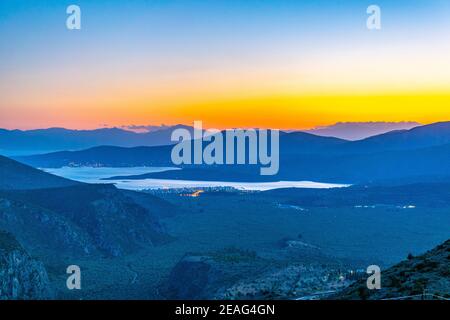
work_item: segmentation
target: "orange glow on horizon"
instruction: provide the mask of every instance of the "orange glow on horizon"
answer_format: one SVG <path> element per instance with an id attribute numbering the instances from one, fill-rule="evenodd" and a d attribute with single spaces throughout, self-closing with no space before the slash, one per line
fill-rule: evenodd
<path id="1" fill-rule="evenodd" d="M 415 121 L 423 124 L 450 120 L 450 93 L 428 93 L 418 94 L 407 93 L 403 94 L 331 95 L 298 96 L 284 94 L 268 96 L 243 97 L 234 99 L 208 100 L 200 100 L 187 103 L 175 102 L 157 107 L 156 103 L 151 103 L 144 101 L 118 101 L 113 104 L 101 104 L 95 107 L 89 105 L 82 108 L 68 108 L 63 111 L 45 115 L 30 110 L 23 118 L 29 119 L 29 125 L 24 129 L 37 128 L 32 125 L 38 123 L 37 118 L 42 118 L 40 127 L 62 127 L 78 129 L 88 129 L 129 125 L 170 125 L 181 124 L 192 125 L 195 120 L 203 121 L 205 128 L 259 127 L 264 128 L 295 129 L 307 129 L 323 125 L 329 125 L 338 122 L 359 122 L 382 121 L 396 122 L 405 121 Z M 14 128 L 14 124 L 10 123 L 9 127 Z M 104 119 L 101 123 L 98 119 Z"/>
<path id="2" fill-rule="evenodd" d="M 408 93 L 397 95 L 390 94 L 382 95 L 342 95 L 302 96 L 286 95 L 207 101 L 181 105 L 168 108 L 165 115 L 159 119 L 159 123 L 174 124 L 192 124 L 196 119 L 204 122 L 206 127 L 217 128 L 221 129 L 235 127 L 257 127 L 287 129 L 307 129 L 322 125 L 329 125 L 338 122 L 359 122 L 382 121 L 390 122 L 415 121 L 423 124 L 450 120 L 450 94 L 435 94 L 431 93 L 417 94 Z M 138 107 L 140 113 L 136 119 L 130 119 L 130 123 L 143 124 L 145 118 L 152 119 L 147 115 L 145 105 Z"/>

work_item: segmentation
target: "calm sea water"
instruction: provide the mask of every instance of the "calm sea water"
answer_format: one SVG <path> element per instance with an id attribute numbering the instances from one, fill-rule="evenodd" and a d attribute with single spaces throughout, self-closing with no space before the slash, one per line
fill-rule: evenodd
<path id="1" fill-rule="evenodd" d="M 307 181 L 290 181 L 268 182 L 255 182 L 257 183 L 243 182 L 208 181 L 173 180 L 165 179 L 116 180 L 103 180 L 101 179 L 118 176 L 138 175 L 155 172 L 162 172 L 172 170 L 178 170 L 177 168 L 161 167 L 142 167 L 120 168 L 107 168 L 103 167 L 99 168 L 85 167 L 65 167 L 61 168 L 45 168 L 44 171 L 63 177 L 81 182 L 92 183 L 114 183 L 118 188 L 131 190 L 179 188 L 233 187 L 240 190 L 261 191 L 283 188 L 327 188 L 346 187 L 349 185 L 322 183 Z"/>

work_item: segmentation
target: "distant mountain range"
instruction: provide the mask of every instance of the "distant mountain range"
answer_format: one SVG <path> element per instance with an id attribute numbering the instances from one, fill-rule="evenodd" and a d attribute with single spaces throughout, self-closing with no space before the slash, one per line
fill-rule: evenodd
<path id="1" fill-rule="evenodd" d="M 259 167 L 246 165 L 222 166 L 183 166 L 183 170 L 156 173 L 135 177 L 127 177 L 132 179 L 143 178 L 164 178 L 197 180 L 244 181 L 310 180 L 328 182 L 357 183 L 365 183 L 379 180 L 402 179 L 414 177 L 441 176 L 450 176 L 450 122 L 443 122 L 414 128 L 409 130 L 395 131 L 357 141 L 349 141 L 336 138 L 322 137 L 300 132 L 280 133 L 280 173 L 275 176 L 259 176 Z M 171 146 L 126 148 L 118 147 L 97 147 L 86 150 L 71 152 L 60 152 L 34 156 L 16 157 L 17 160 L 36 167 L 95 166 L 125 167 L 132 166 L 172 166 L 170 156 Z"/>
<path id="2" fill-rule="evenodd" d="M 172 143 L 170 138 L 173 130 L 177 128 L 185 128 L 192 131 L 191 127 L 180 125 L 170 127 L 163 127 L 159 130 L 154 129 L 148 132 L 139 133 L 118 128 L 108 128 L 92 130 L 72 130 L 61 128 L 55 128 L 31 130 L 26 131 L 18 130 L 10 130 L 0 129 L 0 154 L 7 155 L 17 155 L 32 154 L 68 150 L 79 150 L 97 146 L 101 146 L 105 145 L 127 147 L 168 145 Z"/>
<path id="3" fill-rule="evenodd" d="M 372 136 L 381 134 L 392 131 L 401 130 L 407 130 L 422 125 L 416 122 L 340 122 L 333 125 L 318 127 L 304 131 L 306 132 L 321 136 L 330 136 L 352 141 L 365 139 Z"/>
<path id="4" fill-rule="evenodd" d="M 90 166 L 94 167 L 98 166 L 115 167 L 152 166 L 172 166 L 171 155 L 172 145 L 165 146 L 143 147 L 134 147 L 130 148 L 113 146 L 100 146 L 78 151 L 65 151 L 27 156 L 17 156 L 12 158 L 35 167 L 48 168 L 54 168 L 66 166 Z M 288 154 L 300 154 L 323 153 L 345 143 L 347 141 L 335 138 L 321 137 L 301 132 L 287 133 L 281 132 L 280 137 L 281 149 Z"/>
<path id="5" fill-rule="evenodd" d="M 450 143 L 450 122 L 439 122 L 437 123 L 417 127 L 407 130 L 393 131 L 349 143 L 342 149 L 346 152 L 375 152 L 399 150 L 411 150 L 442 145 Z"/>
<path id="6" fill-rule="evenodd" d="M 8 156 L 14 156 L 46 153 L 60 151 L 75 151 L 100 146 L 137 147 L 144 146 L 159 146 L 172 144 L 171 135 L 174 129 L 183 128 L 193 131 L 192 127 L 183 125 L 167 126 L 125 126 L 118 128 L 106 128 L 91 130 L 73 130 L 62 128 L 54 128 L 30 130 L 10 130 L 0 129 L 0 154 Z M 346 140 L 356 140 L 361 139 L 395 130 L 403 130 L 418 126 L 420 124 L 413 122 L 387 123 L 382 122 L 340 123 L 326 127 L 321 127 L 305 131 L 314 135 L 335 137 Z"/>

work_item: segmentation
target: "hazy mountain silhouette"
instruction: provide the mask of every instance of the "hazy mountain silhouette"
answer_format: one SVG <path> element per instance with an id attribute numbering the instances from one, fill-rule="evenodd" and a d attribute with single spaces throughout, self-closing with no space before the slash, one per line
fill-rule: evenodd
<path id="1" fill-rule="evenodd" d="M 432 124 L 417 127 L 407 130 L 394 131 L 360 140 L 349 143 L 341 150 L 345 152 L 373 152 L 397 150 L 409 150 L 441 145 L 450 143 L 450 122 L 440 122 Z"/>
<path id="2" fill-rule="evenodd" d="M 340 138 L 342 139 L 355 141 L 396 130 L 408 130 L 414 127 L 420 126 L 420 124 L 416 122 L 340 122 L 333 125 L 317 127 L 309 130 L 305 130 L 304 132 L 310 133 L 321 136 L 327 136 Z"/>
<path id="3" fill-rule="evenodd" d="M 0 129 L 0 153 L 7 155 L 15 155 L 32 154 L 68 150 L 77 150 L 84 149 L 96 146 L 106 145 L 127 147 L 167 145 L 172 144 L 170 137 L 173 130 L 177 128 L 185 128 L 192 131 L 192 128 L 184 125 L 178 125 L 170 127 L 163 127 L 159 130 L 152 130 L 151 132 L 139 133 L 134 132 L 117 128 L 108 128 L 92 130 L 72 130 L 61 128 L 55 128 L 31 130 L 26 131 L 18 130 L 8 130 Z"/>
<path id="4" fill-rule="evenodd" d="M 53 128 L 23 131 L 19 130 L 8 130 L 0 129 L 0 153 L 4 155 L 18 156 L 32 154 L 39 154 L 60 151 L 71 151 L 82 150 L 99 146 L 108 146 L 131 147 L 172 145 L 171 136 L 174 129 L 185 128 L 192 132 L 192 127 L 181 125 L 169 127 L 165 126 L 158 130 L 154 129 L 149 132 L 138 133 L 117 128 L 110 128 L 91 130 L 71 130 L 60 128 Z M 317 136 L 333 136 L 334 134 L 326 134 L 329 130 L 336 131 L 351 132 L 361 130 L 371 130 L 375 133 L 379 131 L 385 132 L 391 125 L 383 123 L 341 123 L 330 127 L 304 132 L 298 132 L 280 133 L 285 136 L 285 141 L 297 142 L 292 147 L 293 152 L 314 152 L 321 148 L 328 148 L 328 152 L 373 152 L 386 150 L 407 149 L 450 143 L 449 134 L 449 123 L 445 122 L 416 127 L 414 123 L 405 122 L 392 125 L 392 127 L 415 127 L 409 130 L 396 130 L 356 141 L 351 141 L 344 146 L 335 149 L 332 144 L 338 145 L 348 140 L 332 137 L 322 137 L 329 140 L 316 139 Z M 335 134 L 351 140 L 353 138 L 345 134 Z"/>

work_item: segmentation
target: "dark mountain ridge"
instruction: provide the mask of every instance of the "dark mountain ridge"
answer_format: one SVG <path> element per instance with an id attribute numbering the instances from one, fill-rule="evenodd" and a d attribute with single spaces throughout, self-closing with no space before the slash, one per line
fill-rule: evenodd
<path id="1" fill-rule="evenodd" d="M 260 176 L 259 166 L 249 165 L 196 166 L 192 165 L 183 166 L 183 170 L 178 170 L 152 173 L 134 176 L 111 177 L 112 180 L 121 179 L 143 179 L 148 178 L 216 181 L 258 182 L 289 181 L 315 181 L 319 182 L 352 184 L 369 183 L 386 180 L 409 179 L 420 181 L 430 179 L 427 177 L 445 177 L 450 176 L 450 144 L 441 146 L 405 151 L 389 151 L 370 154 L 350 154 L 346 155 L 334 154 L 327 155 L 321 154 L 310 154 L 280 155 L 280 169 L 278 175 L 268 176 Z"/>
<path id="2" fill-rule="evenodd" d="M 149 174 L 136 177 L 121 177 L 130 179 L 143 178 L 155 178 L 228 181 L 249 181 L 311 180 L 323 182 L 346 183 L 364 183 L 389 179 L 403 179 L 411 177 L 444 176 L 450 175 L 450 122 L 441 122 L 404 131 L 396 131 L 354 142 L 335 138 L 321 137 L 299 132 L 288 133 L 280 132 L 280 172 L 274 176 L 260 176 L 259 166 L 249 165 L 226 165 L 218 166 L 196 165 L 182 165 L 183 170 Z M 105 146 L 74 152 L 63 152 L 15 158 L 20 161 L 36 167 L 91 166 L 125 167 L 138 166 L 173 166 L 170 155 L 172 146 L 126 148 Z"/>

